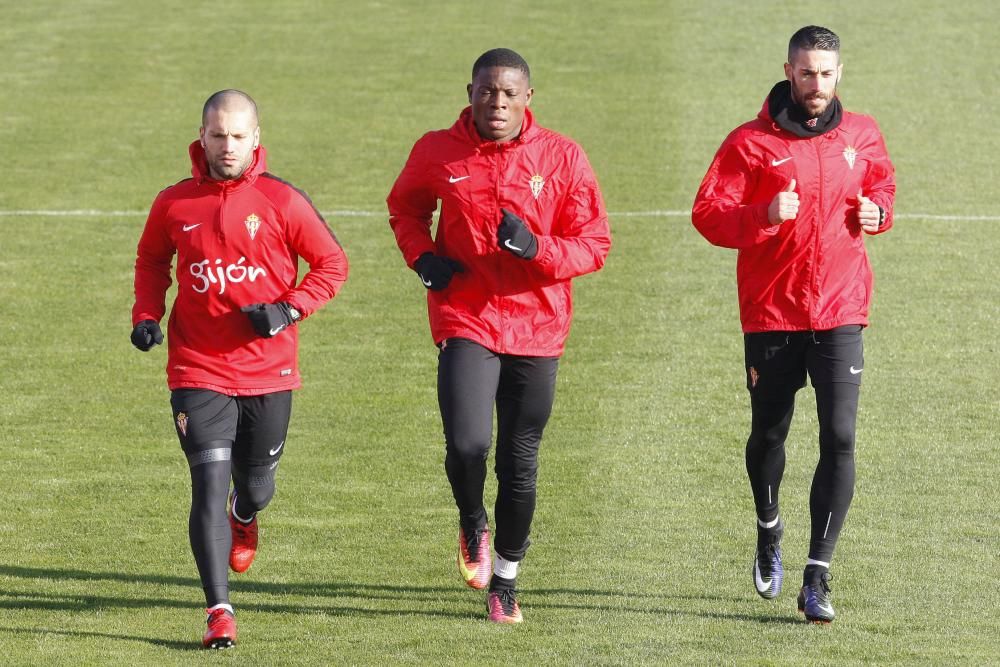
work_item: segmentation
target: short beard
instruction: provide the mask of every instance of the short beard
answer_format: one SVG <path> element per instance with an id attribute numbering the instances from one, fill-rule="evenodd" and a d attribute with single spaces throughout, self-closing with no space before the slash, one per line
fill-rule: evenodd
<path id="1" fill-rule="evenodd" d="M 808 100 L 800 99 L 799 92 L 793 83 L 791 93 L 793 102 L 803 110 L 808 117 L 813 118 L 821 116 L 828 108 L 833 99 L 836 94 L 836 87 L 828 97 L 817 98 L 822 99 L 823 105 L 820 109 L 813 111 L 807 104 Z"/>
<path id="2" fill-rule="evenodd" d="M 235 180 L 241 177 L 249 166 L 252 159 L 243 164 L 239 165 L 235 168 L 231 168 L 218 165 L 212 165 L 210 170 L 212 175 L 215 180 Z M 231 174 L 227 172 L 234 171 L 235 173 Z"/>

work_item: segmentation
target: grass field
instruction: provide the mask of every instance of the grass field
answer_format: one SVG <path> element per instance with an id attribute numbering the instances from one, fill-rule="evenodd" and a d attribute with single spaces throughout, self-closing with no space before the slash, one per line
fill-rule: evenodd
<path id="1" fill-rule="evenodd" d="M 617 664 L 998 664 L 1000 365 L 996 97 L 1000 82 L 992 39 L 1000 11 L 993 1 L 839 2 L 806 7 L 794 2 L 509 2 L 505 4 L 369 2 L 72 3 L 0 1 L 0 449 L 0 663 L 9 664 Z M 601 179 L 616 241 L 604 272 L 576 281 L 576 319 L 541 455 L 540 498 L 531 549 L 519 580 L 527 623 L 514 629 L 487 625 L 482 595 L 463 588 L 453 565 L 455 514 L 446 479 L 422 286 L 401 262 L 384 215 L 384 198 L 419 134 L 451 123 L 463 105 L 471 62 L 498 44 L 515 48 L 532 64 L 537 119 L 581 142 Z M 749 417 L 735 294 L 733 253 L 707 245 L 685 216 L 706 166 L 728 130 L 753 116 L 780 73 L 788 36 L 808 22 L 829 26 L 843 38 L 845 106 L 877 117 L 898 170 L 897 224 L 892 233 L 869 241 L 877 282 L 859 424 L 857 492 L 832 571 L 837 620 L 830 628 L 802 624 L 793 599 L 808 540 L 808 486 L 817 453 L 813 395 L 804 389 L 793 425 L 783 495 L 787 587 L 777 601 L 763 602 L 751 591 L 752 506 L 742 458 Z M 158 190 L 188 175 L 187 143 L 196 136 L 201 103 L 213 90 L 242 87 L 258 98 L 271 170 L 309 192 L 330 220 L 351 258 L 351 278 L 336 302 L 303 324 L 301 363 L 306 387 L 298 394 L 276 499 L 262 519 L 262 547 L 252 571 L 232 580 L 242 642 L 226 654 L 199 652 L 203 600 L 185 535 L 189 481 L 170 421 L 162 348 L 143 356 L 128 344 L 134 251 L 147 208 Z"/>

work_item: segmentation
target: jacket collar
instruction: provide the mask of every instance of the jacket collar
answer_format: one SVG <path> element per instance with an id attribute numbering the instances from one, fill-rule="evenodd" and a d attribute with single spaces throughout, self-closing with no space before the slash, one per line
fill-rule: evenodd
<path id="1" fill-rule="evenodd" d="M 458 135 L 465 141 L 472 144 L 478 148 L 485 148 L 491 145 L 498 146 L 497 142 L 482 138 L 475 126 L 470 105 L 464 108 L 455 124 L 451 127 L 451 132 Z M 530 108 L 526 108 L 523 122 L 519 135 L 507 144 L 516 145 L 530 141 L 539 133 L 540 129 L 535 122 L 533 114 Z"/>
<path id="2" fill-rule="evenodd" d="M 210 175 L 204 150 L 199 140 L 194 140 L 189 147 L 189 154 L 192 165 L 192 175 L 198 184 L 209 184 L 224 190 L 238 190 L 250 185 L 255 181 L 258 176 L 267 171 L 266 160 L 266 151 L 261 144 L 255 150 L 251 163 L 240 177 L 232 180 L 220 181 L 213 179 Z"/>

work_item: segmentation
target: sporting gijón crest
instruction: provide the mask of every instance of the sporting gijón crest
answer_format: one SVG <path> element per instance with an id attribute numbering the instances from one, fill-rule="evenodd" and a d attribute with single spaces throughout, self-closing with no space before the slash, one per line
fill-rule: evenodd
<path id="1" fill-rule="evenodd" d="M 843 150 L 843 155 L 849 167 L 849 168 L 853 170 L 857 153 L 854 147 L 849 145 Z"/>
<path id="2" fill-rule="evenodd" d="M 256 214 L 252 213 L 245 219 L 245 225 L 251 239 L 253 241 L 261 225 L 261 219 Z"/>
<path id="3" fill-rule="evenodd" d="M 543 189 L 545 182 L 544 178 L 540 174 L 535 174 L 529 181 L 530 186 L 533 197 L 537 200 Z"/>

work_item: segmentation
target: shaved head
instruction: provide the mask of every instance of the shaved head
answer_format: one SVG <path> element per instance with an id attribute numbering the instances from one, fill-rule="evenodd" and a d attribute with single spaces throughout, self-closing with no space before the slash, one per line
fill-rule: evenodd
<path id="1" fill-rule="evenodd" d="M 259 122 L 256 102 L 246 93 L 236 89 L 226 89 L 217 92 L 210 96 L 203 106 L 202 125 L 205 125 L 208 114 L 213 110 L 228 111 L 243 111 L 248 110 L 252 112 L 252 117 L 255 127 Z"/>
<path id="2" fill-rule="evenodd" d="M 233 180 L 239 178 L 252 163 L 259 144 L 260 132 L 256 104 L 250 96 L 240 90 L 228 89 L 213 94 L 205 103 L 203 110 L 202 126 L 199 131 L 199 139 L 205 155 L 209 176 L 216 180 Z"/>

